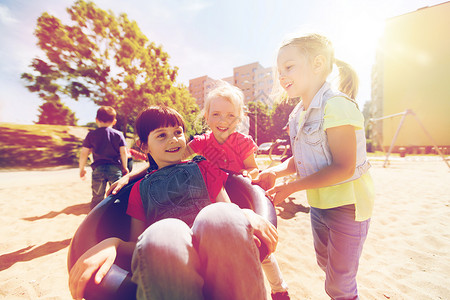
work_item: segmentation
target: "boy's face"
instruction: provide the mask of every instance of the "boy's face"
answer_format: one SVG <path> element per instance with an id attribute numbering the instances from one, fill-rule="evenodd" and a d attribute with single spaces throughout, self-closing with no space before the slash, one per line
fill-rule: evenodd
<path id="1" fill-rule="evenodd" d="M 219 143 L 223 144 L 228 138 L 236 129 L 239 119 L 239 112 L 229 100 L 225 98 L 221 97 L 217 97 L 212 99 L 209 110 L 209 112 L 206 117 L 206 120 L 208 125 L 212 131 L 216 139 Z"/>
<path id="2" fill-rule="evenodd" d="M 150 133 L 148 137 L 147 147 L 147 151 L 153 158 L 157 164 L 160 169 L 166 166 L 175 164 L 181 162 L 186 148 L 186 140 L 182 126 L 170 126 L 168 127 L 162 127 L 155 130 Z"/>

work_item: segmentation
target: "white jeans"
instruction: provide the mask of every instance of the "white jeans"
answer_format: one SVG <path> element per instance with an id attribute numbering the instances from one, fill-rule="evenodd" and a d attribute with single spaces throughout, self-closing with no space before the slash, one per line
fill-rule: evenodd
<path id="1" fill-rule="evenodd" d="M 287 291 L 288 287 L 287 283 L 284 280 L 280 269 L 274 254 L 272 252 L 262 263 L 262 268 L 270 285 L 272 293 L 273 292 L 274 293 Z"/>
<path id="2" fill-rule="evenodd" d="M 139 238 L 132 260 L 133 281 L 138 284 L 137 299 L 223 299 L 262 300 L 266 299 L 266 292 L 257 248 L 253 240 L 253 231 L 247 219 L 237 205 L 228 203 L 216 203 L 203 208 L 197 216 L 191 229 L 183 222 L 177 219 L 164 219 L 149 226 Z"/>

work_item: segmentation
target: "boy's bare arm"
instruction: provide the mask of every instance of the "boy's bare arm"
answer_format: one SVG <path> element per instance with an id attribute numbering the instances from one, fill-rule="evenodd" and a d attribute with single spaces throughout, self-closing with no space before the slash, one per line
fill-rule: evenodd
<path id="1" fill-rule="evenodd" d="M 129 171 L 127 167 L 127 162 L 128 162 L 126 146 L 121 146 L 119 150 L 120 151 L 120 155 L 122 167 L 122 175 L 125 175 L 130 172 Z"/>
<path id="2" fill-rule="evenodd" d="M 88 157 L 92 151 L 92 149 L 86 147 L 82 147 L 81 151 L 80 152 L 79 162 L 80 178 L 84 178 L 86 174 L 85 166 L 86 166 L 87 161 Z"/>

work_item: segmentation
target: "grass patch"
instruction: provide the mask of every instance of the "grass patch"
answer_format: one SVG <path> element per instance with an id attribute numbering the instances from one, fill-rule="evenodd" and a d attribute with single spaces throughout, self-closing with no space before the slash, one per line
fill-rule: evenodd
<path id="1" fill-rule="evenodd" d="M 0 168 L 38 168 L 60 166 L 77 166 L 79 152 L 84 138 L 88 131 L 88 128 L 70 126 L 50 125 L 25 125 L 5 123 L 0 123 Z"/>

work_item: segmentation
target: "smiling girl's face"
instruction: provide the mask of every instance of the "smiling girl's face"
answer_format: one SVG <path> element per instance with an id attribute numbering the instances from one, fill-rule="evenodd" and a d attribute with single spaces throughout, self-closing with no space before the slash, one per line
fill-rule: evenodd
<path id="1" fill-rule="evenodd" d="M 289 44 L 288 46 L 282 47 L 279 51 L 277 59 L 277 66 L 279 74 L 279 79 L 281 86 L 287 91 L 289 98 L 303 97 L 309 93 L 309 89 L 312 85 L 310 80 L 314 77 L 314 73 L 310 63 L 306 56 L 300 52 L 298 48 Z"/>
<path id="2" fill-rule="evenodd" d="M 239 113 L 238 109 L 234 106 L 232 102 L 225 98 L 220 96 L 211 100 L 208 114 L 206 115 L 206 119 L 207 123 L 214 135 L 217 141 L 221 144 L 225 143 L 229 136 L 235 131 L 239 121 Z"/>
<path id="3" fill-rule="evenodd" d="M 147 149 L 146 147 L 147 152 L 151 155 L 157 164 L 159 168 L 161 168 L 181 162 L 186 146 L 186 140 L 182 126 L 169 126 L 167 127 L 161 127 L 150 132 L 148 136 Z"/>

